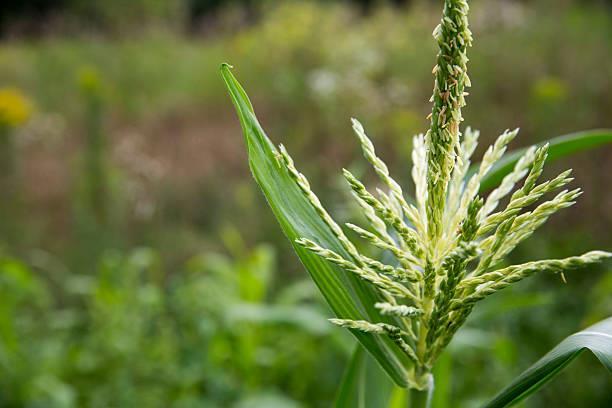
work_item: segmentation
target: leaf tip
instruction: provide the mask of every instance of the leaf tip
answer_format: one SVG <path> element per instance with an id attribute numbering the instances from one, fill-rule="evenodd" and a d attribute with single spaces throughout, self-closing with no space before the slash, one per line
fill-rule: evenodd
<path id="1" fill-rule="evenodd" d="M 226 72 L 234 68 L 234 66 L 228 63 L 224 62 L 220 64 L 220 69 L 222 72 Z"/>

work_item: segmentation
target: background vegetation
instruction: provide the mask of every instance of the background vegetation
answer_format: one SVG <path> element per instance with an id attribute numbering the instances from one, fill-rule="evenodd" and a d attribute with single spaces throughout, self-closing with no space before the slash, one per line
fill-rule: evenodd
<path id="1" fill-rule="evenodd" d="M 160 0 L 116 1 L 8 1 L 1 6 L 0 79 L 0 185 L 0 407 L 167 407 L 306 407 L 329 406 L 355 341 L 325 321 L 330 314 L 280 232 L 248 172 L 241 134 L 217 70 L 222 61 L 230 62 L 252 95 L 259 114 L 273 139 L 281 138 L 335 214 L 350 219 L 354 209 L 334 205 L 348 192 L 337 179 L 326 177 L 344 166 L 360 174 L 360 154 L 347 119 L 360 117 L 396 174 L 409 175 L 411 135 L 425 130 L 435 45 L 430 37 L 441 6 L 436 1 L 164 1 Z M 470 63 L 473 84 L 465 122 L 481 130 L 485 146 L 508 126 L 522 127 L 514 148 L 580 129 L 612 127 L 612 10 L 606 1 L 524 1 L 474 0 L 472 25 L 476 40 Z M 437 406 L 477 406 L 565 336 L 612 313 L 612 278 L 608 265 L 567 275 L 568 284 L 545 274 L 486 301 L 459 335 L 438 367 Z M 612 249 L 612 150 L 605 148 L 549 166 L 549 173 L 571 166 L 585 193 L 575 207 L 562 213 L 512 256 L 513 261 L 569 256 L 594 248 Z M 593 357 L 584 357 L 525 406 L 612 406 L 612 381 Z"/>

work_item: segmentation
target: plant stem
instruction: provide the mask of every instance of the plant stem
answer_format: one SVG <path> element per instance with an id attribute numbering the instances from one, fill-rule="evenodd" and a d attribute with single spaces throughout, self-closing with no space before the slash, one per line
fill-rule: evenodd
<path id="1" fill-rule="evenodd" d="M 430 408 L 432 403 L 434 388 L 434 383 L 433 374 L 429 378 L 428 388 L 424 389 L 425 390 L 410 389 L 409 408 Z"/>
<path id="2" fill-rule="evenodd" d="M 15 244 L 18 239 L 19 204 L 20 204 L 18 175 L 17 170 L 17 154 L 14 137 L 12 133 L 13 129 L 0 125 L 0 190 L 3 194 L 3 198 L 0 202 L 0 235 L 5 242 Z"/>
<path id="3" fill-rule="evenodd" d="M 85 173 L 87 178 L 86 181 L 87 194 L 86 198 L 88 208 L 92 213 L 98 225 L 104 225 L 106 220 L 108 209 L 107 184 L 107 177 L 105 165 L 105 157 L 106 149 L 103 131 L 103 101 L 99 93 L 90 93 L 86 95 L 87 101 L 87 149 L 85 153 L 85 163 L 87 167 Z"/>

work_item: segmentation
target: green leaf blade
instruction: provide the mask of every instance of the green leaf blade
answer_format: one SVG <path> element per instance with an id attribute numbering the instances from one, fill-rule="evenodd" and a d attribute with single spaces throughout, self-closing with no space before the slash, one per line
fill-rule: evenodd
<path id="1" fill-rule="evenodd" d="M 515 404 L 532 394 L 551 380 L 565 367 L 573 360 L 586 350 L 591 351 L 608 371 L 612 372 L 612 316 L 584 330 L 571 335 L 565 339 L 552 350 L 519 376 L 487 404 L 484 408 L 500 408 L 510 406 Z"/>
<path id="2" fill-rule="evenodd" d="M 370 356 L 358 345 L 352 356 L 343 376 L 336 398 L 334 405 L 337 408 L 364 408 L 375 407 L 386 408 L 405 407 L 406 389 L 397 387 L 393 383 L 388 377 L 384 375 L 380 368 Z"/>
<path id="3" fill-rule="evenodd" d="M 364 391 L 365 356 L 362 347 L 358 346 L 351 357 L 342 379 L 334 405 L 337 408 L 346 408 L 350 407 L 365 408 Z"/>
<path id="4" fill-rule="evenodd" d="M 389 318 L 381 315 L 373 306 L 379 297 L 373 290 L 353 274 L 347 272 L 294 243 L 297 238 L 305 238 L 314 240 L 321 245 L 349 259 L 350 257 L 330 229 L 319 216 L 287 171 L 277 158 L 277 151 L 261 127 L 246 93 L 230 71 L 230 66 L 224 63 L 221 67 L 221 72 L 240 120 L 247 147 L 250 169 L 280 225 L 302 263 L 338 318 L 387 322 Z M 411 365 L 410 361 L 392 341 L 385 337 L 376 336 L 353 330 L 353 334 L 397 385 L 405 387 L 408 383 L 407 367 Z"/>
<path id="5" fill-rule="evenodd" d="M 612 143 L 612 129 L 596 129 L 573 133 L 548 140 L 544 143 L 549 143 L 548 158 L 548 162 L 576 153 Z M 500 183 L 504 176 L 511 172 L 515 164 L 527 149 L 523 148 L 508 153 L 499 161 L 495 165 L 487 175 L 483 179 L 479 190 L 486 191 L 495 187 Z M 471 175 L 478 169 L 479 163 L 472 165 L 468 174 Z"/>

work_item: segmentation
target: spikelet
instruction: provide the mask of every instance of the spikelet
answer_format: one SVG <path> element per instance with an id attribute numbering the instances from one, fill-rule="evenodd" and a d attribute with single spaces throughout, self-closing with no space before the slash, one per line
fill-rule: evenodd
<path id="1" fill-rule="evenodd" d="M 375 304 L 375 307 L 380 310 L 382 315 L 391 315 L 401 317 L 414 317 L 419 316 L 423 314 L 422 310 L 414 307 L 403 305 L 393 305 L 389 303 L 382 303 L 380 302 Z"/>
<path id="2" fill-rule="evenodd" d="M 592 251 L 583 255 L 557 260 L 548 260 L 529 262 L 524 264 L 511 266 L 476 277 L 464 280 L 460 285 L 458 289 L 462 291 L 462 297 L 454 301 L 454 308 L 474 303 L 498 291 L 535 273 L 542 271 L 548 271 L 556 273 L 561 273 L 568 270 L 582 268 L 590 264 L 596 263 L 612 256 L 612 253 L 601 251 Z"/>
<path id="3" fill-rule="evenodd" d="M 412 347 L 405 341 L 410 335 L 406 332 L 402 331 L 399 327 L 384 323 L 373 324 L 366 321 L 360 320 L 356 321 L 352 320 L 334 319 L 329 319 L 330 322 L 341 327 L 361 331 L 366 333 L 381 334 L 386 335 L 400 347 L 413 362 L 418 362 L 418 358 Z"/>
<path id="4" fill-rule="evenodd" d="M 535 146 L 531 146 L 516 163 L 512 172 L 505 176 L 499 187 L 495 188 L 488 196 L 479 216 L 481 219 L 487 216 L 498 207 L 499 201 L 508 195 L 514 187 L 528 172 L 528 168 L 534 162 L 536 148 Z"/>
<path id="5" fill-rule="evenodd" d="M 427 226 L 426 221 L 427 217 L 426 213 L 427 191 L 427 163 L 425 141 L 423 133 L 413 137 L 413 146 L 412 157 L 413 165 L 411 174 L 415 187 L 415 193 L 419 217 L 422 223 L 417 226 L 422 240 L 426 240 Z"/>
<path id="6" fill-rule="evenodd" d="M 470 127 L 467 127 L 462 141 L 459 147 L 451 182 L 450 181 L 447 201 L 447 205 L 445 209 L 445 221 L 447 224 L 449 219 L 457 211 L 463 188 L 465 184 L 465 179 L 471 163 L 470 159 L 476 147 L 480 133 L 478 130 L 474 130 Z"/>

